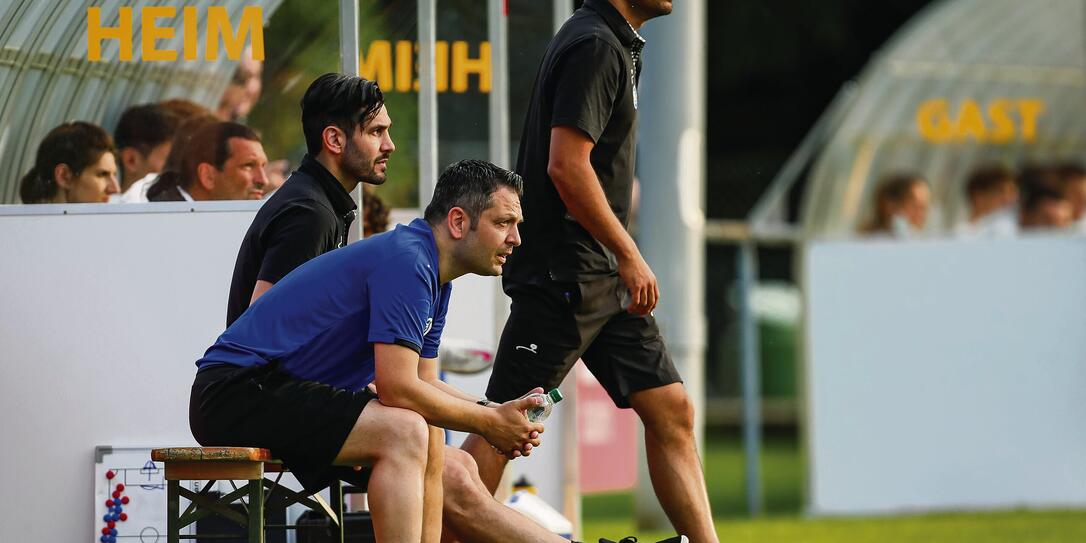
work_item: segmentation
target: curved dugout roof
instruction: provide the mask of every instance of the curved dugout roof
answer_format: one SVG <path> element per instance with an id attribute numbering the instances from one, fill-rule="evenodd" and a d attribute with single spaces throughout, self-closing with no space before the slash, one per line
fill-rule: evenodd
<path id="1" fill-rule="evenodd" d="M 999 161 L 1013 167 L 1027 161 L 1086 160 L 1086 0 L 947 0 L 934 4 L 909 22 L 875 57 L 859 78 L 856 96 L 812 167 L 801 219 L 806 232 L 815 235 L 849 234 L 870 213 L 872 189 L 884 174 L 902 170 L 919 172 L 932 183 L 933 205 L 927 228 L 930 233 L 945 232 L 959 219 L 964 207 L 964 180 L 970 169 L 983 162 Z"/>
<path id="2" fill-rule="evenodd" d="M 10 0 L 0 3 L 0 203 L 18 203 L 18 181 L 31 166 L 38 144 L 48 131 L 64 121 L 81 120 L 99 124 L 111 132 L 124 109 L 132 105 L 180 97 L 214 108 L 229 82 L 237 63 L 221 52 L 219 59 L 169 62 L 141 61 L 141 16 L 133 14 L 133 61 L 121 61 L 119 41 L 103 40 L 101 62 L 87 61 L 87 7 L 101 7 L 102 26 L 118 27 L 120 8 L 162 5 L 176 7 L 174 39 L 158 41 L 158 49 L 181 50 L 183 40 L 181 3 L 154 1 L 90 0 L 51 2 L 36 0 Z M 204 44 L 208 6 L 225 6 L 235 26 L 244 6 L 262 5 L 265 24 L 282 0 L 193 0 L 182 4 L 197 7 L 199 44 Z M 158 19 L 158 26 L 167 26 L 167 19 Z"/>

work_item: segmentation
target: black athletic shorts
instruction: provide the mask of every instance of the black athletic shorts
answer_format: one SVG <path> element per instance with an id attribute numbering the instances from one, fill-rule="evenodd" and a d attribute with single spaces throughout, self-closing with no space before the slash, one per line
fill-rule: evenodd
<path id="1" fill-rule="evenodd" d="M 518 398 L 538 385 L 549 390 L 559 385 L 578 358 L 582 359 L 619 408 L 628 408 L 631 393 L 682 381 L 670 357 L 653 315 L 639 316 L 627 312 L 621 303 L 627 290 L 620 277 L 614 276 L 583 282 L 571 283 L 548 281 L 539 284 L 519 285 L 506 291 L 512 299 L 511 312 L 503 331 L 486 395 L 495 402 Z"/>
<path id="2" fill-rule="evenodd" d="M 367 403 L 377 397 L 369 388 L 354 392 L 316 382 L 300 380 L 272 364 L 244 367 L 223 364 L 203 367 L 198 372 L 191 390 L 189 415 L 192 434 L 202 446 L 259 447 L 269 449 L 274 457 L 283 461 L 308 492 L 317 492 L 339 479 L 357 485 L 366 485 L 370 470 L 355 471 L 352 467 L 333 466 L 333 462 Z"/>

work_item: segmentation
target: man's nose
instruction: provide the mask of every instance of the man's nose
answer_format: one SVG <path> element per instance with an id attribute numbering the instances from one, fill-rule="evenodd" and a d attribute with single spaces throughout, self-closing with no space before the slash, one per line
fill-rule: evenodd
<path id="1" fill-rule="evenodd" d="M 519 227 L 516 225 L 514 225 L 511 230 L 506 242 L 510 244 L 514 247 L 521 245 L 521 238 L 519 232 Z"/>

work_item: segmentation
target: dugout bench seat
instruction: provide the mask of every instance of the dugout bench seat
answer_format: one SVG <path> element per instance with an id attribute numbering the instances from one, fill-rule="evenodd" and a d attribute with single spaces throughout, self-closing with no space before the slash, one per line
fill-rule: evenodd
<path id="1" fill-rule="evenodd" d="M 344 541 L 343 491 L 342 483 L 336 482 L 330 489 L 330 504 L 318 494 L 308 496 L 279 484 L 282 474 L 288 471 L 280 461 L 273 459 L 267 449 L 234 447 L 182 447 L 152 449 L 151 460 L 164 463 L 167 486 L 167 543 L 178 543 L 183 539 L 211 539 L 242 538 L 251 543 L 265 543 L 265 529 L 299 530 L 307 527 L 292 525 L 265 525 L 264 510 L 270 505 L 284 508 L 293 504 L 300 504 L 327 515 L 334 533 L 332 539 L 340 543 Z M 181 534 L 182 529 L 212 514 L 227 518 L 248 531 L 240 534 Z M 220 496 L 212 492 L 217 481 L 229 481 L 233 491 Z M 199 491 L 194 491 L 181 484 L 182 481 L 207 481 Z M 181 497 L 191 501 L 185 511 L 180 511 Z M 247 481 L 239 487 L 233 481 Z M 266 475 L 276 474 L 274 479 L 265 478 Z M 241 505 L 242 512 L 237 511 L 237 504 Z"/>

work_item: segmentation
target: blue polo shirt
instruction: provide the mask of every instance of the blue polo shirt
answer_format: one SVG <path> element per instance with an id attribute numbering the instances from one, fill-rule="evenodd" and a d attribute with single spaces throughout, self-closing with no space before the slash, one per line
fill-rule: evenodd
<path id="1" fill-rule="evenodd" d="M 441 285 L 439 281 L 437 248 L 431 228 L 423 219 L 416 219 L 407 226 L 399 225 L 393 231 L 377 235 L 312 259 L 290 273 L 262 296 L 231 325 L 196 364 L 201 367 L 220 364 L 250 366 L 279 361 L 282 369 L 300 379 L 315 381 L 350 390 L 360 390 L 375 379 L 374 343 L 399 344 L 415 350 L 423 358 L 436 358 L 451 293 L 451 284 Z"/>

